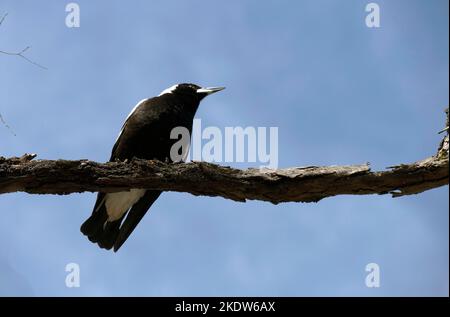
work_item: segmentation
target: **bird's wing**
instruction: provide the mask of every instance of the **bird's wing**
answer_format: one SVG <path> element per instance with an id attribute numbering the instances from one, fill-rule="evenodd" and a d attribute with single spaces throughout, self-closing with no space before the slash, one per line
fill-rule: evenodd
<path id="1" fill-rule="evenodd" d="M 112 149 L 111 154 L 110 161 L 114 161 L 117 158 L 121 158 L 121 153 L 118 153 L 119 144 L 124 141 L 125 130 L 128 128 L 128 123 L 133 120 L 133 117 L 139 108 L 141 106 L 155 98 L 151 98 L 149 99 L 144 99 L 137 103 L 136 105 L 131 111 L 127 117 L 124 122 L 114 145 Z"/>
<path id="2" fill-rule="evenodd" d="M 118 157 L 117 152 L 118 147 L 120 143 L 121 142 L 123 141 L 123 137 L 124 133 L 123 133 L 127 126 L 127 122 L 128 122 L 131 115 L 129 115 L 129 116 L 124 123 L 120 131 L 119 135 L 116 140 L 114 145 L 111 151 L 110 161 L 113 161 Z"/>
<path id="3" fill-rule="evenodd" d="M 161 191 L 148 190 L 141 199 L 132 206 L 120 228 L 119 233 L 114 244 L 114 252 L 117 252 L 144 216 L 148 210 L 161 193 Z"/>

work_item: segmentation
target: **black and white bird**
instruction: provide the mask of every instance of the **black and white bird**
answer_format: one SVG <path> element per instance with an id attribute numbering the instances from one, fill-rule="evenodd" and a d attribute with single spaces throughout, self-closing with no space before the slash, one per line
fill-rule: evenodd
<path id="1" fill-rule="evenodd" d="M 194 116 L 202 99 L 209 95 L 222 90 L 225 87 L 214 87 L 202 88 L 194 84 L 183 83 L 171 87 L 161 92 L 159 96 L 143 100 L 137 104 L 128 116 L 113 147 L 110 161 L 130 159 L 134 157 L 144 159 L 155 159 L 163 161 L 173 161 L 170 156 L 171 147 L 177 140 L 170 138 L 171 130 L 177 127 L 185 127 L 191 135 Z M 98 193 L 92 214 L 81 226 L 81 232 L 88 237 L 90 241 L 97 244 L 102 248 L 118 251 L 151 206 L 161 193 L 161 191 L 140 189 L 132 189 L 128 191 L 113 193 Z"/>

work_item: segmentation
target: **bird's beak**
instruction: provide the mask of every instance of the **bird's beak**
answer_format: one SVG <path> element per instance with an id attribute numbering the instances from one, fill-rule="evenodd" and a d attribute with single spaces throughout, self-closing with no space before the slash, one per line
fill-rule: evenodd
<path id="1" fill-rule="evenodd" d="M 222 90 L 226 88 L 224 87 L 207 87 L 205 88 L 198 88 L 196 92 L 200 94 L 204 94 L 209 95 Z"/>

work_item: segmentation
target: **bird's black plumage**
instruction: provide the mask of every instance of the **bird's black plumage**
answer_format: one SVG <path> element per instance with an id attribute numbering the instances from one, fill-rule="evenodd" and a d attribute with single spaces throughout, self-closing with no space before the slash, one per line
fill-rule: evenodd
<path id="1" fill-rule="evenodd" d="M 171 131 L 177 127 L 185 127 L 191 133 L 194 116 L 202 99 L 209 94 L 222 90 L 224 88 L 202 88 L 193 84 L 179 84 L 163 91 L 159 96 L 141 101 L 130 114 L 126 120 L 112 150 L 110 161 L 130 159 L 134 157 L 144 159 L 154 159 L 164 161 L 171 161 L 170 152 L 173 144 L 179 140 L 169 138 Z M 113 193 L 98 193 L 92 214 L 81 226 L 81 232 L 87 236 L 90 241 L 98 244 L 101 248 L 118 250 L 126 240 L 151 206 L 161 193 L 160 191 L 135 189 L 129 192 Z"/>

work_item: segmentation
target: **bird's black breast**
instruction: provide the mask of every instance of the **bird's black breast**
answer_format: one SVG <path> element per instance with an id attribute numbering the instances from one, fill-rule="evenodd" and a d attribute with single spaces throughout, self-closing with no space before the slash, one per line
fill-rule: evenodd
<path id="1" fill-rule="evenodd" d="M 193 119 L 199 103 L 195 99 L 183 98 L 183 96 L 175 96 L 171 94 L 166 94 L 161 96 L 148 99 L 140 104 L 128 118 L 124 125 L 121 133 L 112 151 L 111 160 L 120 159 L 118 160 L 130 159 L 134 157 L 146 159 L 170 160 L 170 149 L 177 139 L 170 139 L 170 132 L 176 127 L 186 127 L 191 134 L 192 129 Z"/>

